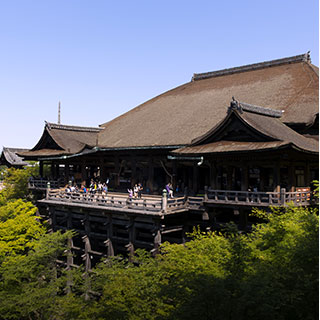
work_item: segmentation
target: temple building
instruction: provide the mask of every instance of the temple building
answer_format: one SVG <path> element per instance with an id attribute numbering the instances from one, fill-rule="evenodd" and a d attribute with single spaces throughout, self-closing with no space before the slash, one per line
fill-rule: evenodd
<path id="1" fill-rule="evenodd" d="M 22 157 L 18 156 L 18 153 L 28 152 L 28 149 L 16 148 L 3 147 L 2 152 L 0 158 L 0 165 L 6 166 L 10 168 L 12 167 L 17 168 L 21 168 L 29 164 L 25 161 L 23 161 Z"/>
<path id="2" fill-rule="evenodd" d="M 221 190 L 239 190 L 280 191 L 281 186 L 288 191 L 294 191 L 296 187 L 309 186 L 310 182 L 318 177 L 318 68 L 311 64 L 309 53 L 302 55 L 207 73 L 194 74 L 190 82 L 157 96 L 117 118 L 94 128 L 71 126 L 58 124 L 46 123 L 43 134 L 38 143 L 30 151 L 19 153 L 27 160 L 39 160 L 42 168 L 43 164 L 51 165 L 51 179 L 64 178 L 66 182 L 73 178 L 77 183 L 88 182 L 92 178 L 104 181 L 109 178 L 111 189 L 122 191 L 140 181 L 145 187 L 145 191 L 151 194 L 159 194 L 169 180 L 182 191 L 187 187 L 191 194 L 203 193 L 205 186 Z"/>
<path id="3" fill-rule="evenodd" d="M 49 213 L 53 229 L 75 229 L 82 238 L 75 238 L 72 249 L 85 254 L 89 262 L 91 256 L 111 255 L 126 252 L 132 253 L 135 247 L 141 247 L 156 251 L 162 241 L 183 242 L 194 226 L 199 226 L 205 230 L 220 228 L 226 221 L 235 221 L 243 231 L 251 228 L 248 213 L 254 207 L 284 206 L 291 202 L 295 205 L 312 205 L 311 182 L 319 177 L 319 89 L 318 68 L 311 63 L 310 54 L 301 55 L 206 73 L 194 74 L 190 82 L 168 91 L 142 104 L 113 120 L 94 127 L 71 126 L 46 122 L 42 136 L 31 150 L 18 153 L 26 160 L 40 161 L 40 181 L 33 181 L 32 188 L 47 189 L 46 198 L 39 202 Z M 61 183 L 89 184 L 91 180 L 108 182 L 109 195 L 72 193 L 53 189 Z M 139 182 L 144 186 L 142 199 L 128 199 L 127 190 Z M 168 200 L 163 190 L 168 182 L 172 184 L 175 198 Z"/>

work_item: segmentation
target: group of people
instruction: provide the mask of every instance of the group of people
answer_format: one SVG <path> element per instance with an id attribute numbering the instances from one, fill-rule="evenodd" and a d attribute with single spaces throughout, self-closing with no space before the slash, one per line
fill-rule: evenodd
<path id="1" fill-rule="evenodd" d="M 85 182 L 82 183 L 80 189 L 75 182 L 71 182 L 64 187 L 65 192 L 77 192 L 94 194 L 99 193 L 105 195 L 108 193 L 108 184 L 109 180 L 107 180 L 104 184 L 100 181 L 94 181 L 92 178 L 90 182 L 89 188 L 87 188 Z M 142 193 L 143 187 L 141 183 L 137 183 L 139 184 L 135 184 L 133 188 L 131 188 L 127 189 L 129 198 L 132 199 L 141 199 L 142 197 Z M 173 187 L 171 183 L 169 182 L 165 187 L 165 188 L 167 192 L 167 196 L 170 198 L 174 198 L 173 193 Z"/>
<path id="2" fill-rule="evenodd" d="M 89 193 L 93 194 L 97 193 L 101 193 L 106 195 L 108 191 L 108 179 L 105 183 L 99 182 L 101 181 L 97 182 L 92 179 L 91 179 L 90 183 L 89 188 L 87 188 L 85 182 L 82 183 L 80 189 L 75 182 L 72 182 L 66 185 L 64 189 L 65 189 L 65 192 L 74 192 Z"/>
<path id="3" fill-rule="evenodd" d="M 143 187 L 141 183 L 137 183 L 139 184 L 135 184 L 133 188 L 129 188 L 128 190 L 129 198 L 131 199 L 133 198 L 138 199 L 136 198 L 141 199 L 142 195 L 142 193 Z"/>

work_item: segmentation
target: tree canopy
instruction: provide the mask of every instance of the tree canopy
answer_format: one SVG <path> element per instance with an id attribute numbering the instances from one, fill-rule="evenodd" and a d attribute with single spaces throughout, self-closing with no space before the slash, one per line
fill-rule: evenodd
<path id="1" fill-rule="evenodd" d="M 230 223 L 223 232 L 203 233 L 196 229 L 190 236 L 190 240 L 183 245 L 164 243 L 161 247 L 161 254 L 154 257 L 144 250 L 137 250 L 132 261 L 120 256 L 103 260 L 88 273 L 82 267 L 71 269 L 57 264 L 68 252 L 67 240 L 74 235 L 71 231 L 47 233 L 44 225 L 39 220 L 36 207 L 24 200 L 14 198 L 24 193 L 21 181 L 25 181 L 24 172 L 10 174 L 6 180 L 11 190 L 0 205 L 0 319 L 128 319 L 132 320 L 193 319 L 215 320 L 234 319 L 269 319 L 281 320 L 294 319 L 318 319 L 318 244 L 318 208 L 291 207 L 277 208 L 268 213 L 256 209 L 252 212 L 261 222 L 253 226 L 252 232 L 240 233 L 234 224 Z"/>

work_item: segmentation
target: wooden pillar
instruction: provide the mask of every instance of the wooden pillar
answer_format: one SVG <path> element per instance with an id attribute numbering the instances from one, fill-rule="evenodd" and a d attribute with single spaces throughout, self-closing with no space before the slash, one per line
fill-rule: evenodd
<path id="1" fill-rule="evenodd" d="M 68 182 L 69 182 L 70 178 L 69 177 L 69 164 L 67 163 L 65 163 L 65 170 L 64 168 L 65 174 L 65 181 Z"/>
<path id="2" fill-rule="evenodd" d="M 134 186 L 138 181 L 137 182 L 136 169 L 136 161 L 134 157 L 132 155 L 130 159 L 131 167 L 131 186 Z"/>
<path id="3" fill-rule="evenodd" d="M 81 163 L 81 171 L 82 181 L 86 181 L 87 180 L 87 176 L 86 165 L 85 160 L 82 160 Z"/>
<path id="4" fill-rule="evenodd" d="M 280 163 L 278 162 L 274 162 L 273 164 L 273 168 L 274 184 L 274 192 L 280 192 Z"/>
<path id="5" fill-rule="evenodd" d="M 105 182 L 106 178 L 105 180 L 104 164 L 104 161 L 102 157 L 99 162 L 100 174 L 100 180 L 101 182 Z"/>
<path id="6" fill-rule="evenodd" d="M 114 251 L 112 241 L 113 232 L 112 217 L 110 213 L 107 218 L 106 226 L 107 234 L 107 239 L 104 243 L 107 248 L 107 256 L 110 257 L 110 256 L 113 257 L 114 255 Z"/>
<path id="7" fill-rule="evenodd" d="M 309 161 L 307 161 L 305 167 L 305 186 L 307 187 L 311 185 L 311 180 L 310 175 L 311 177 L 310 170 L 310 165 Z"/>
<path id="8" fill-rule="evenodd" d="M 129 234 L 129 242 L 127 246 L 126 245 L 129 257 L 129 261 L 131 262 L 133 261 L 134 253 L 134 249 L 136 236 L 136 232 L 134 220 L 134 217 L 130 217 L 129 220 L 129 224 L 128 228 Z"/>
<path id="9" fill-rule="evenodd" d="M 147 186 L 152 194 L 153 191 L 154 181 L 154 166 L 152 157 L 149 157 L 148 162 L 149 167 L 148 168 L 148 175 Z"/>
<path id="10" fill-rule="evenodd" d="M 174 190 L 176 190 L 177 184 L 177 164 L 176 160 L 173 160 L 172 163 L 172 185 Z"/>
<path id="11" fill-rule="evenodd" d="M 83 220 L 84 226 L 84 227 L 86 235 L 88 235 L 89 238 L 91 230 L 90 226 L 89 215 L 88 213 L 85 213 L 84 218 L 84 222 Z"/>
<path id="12" fill-rule="evenodd" d="M 294 192 L 295 190 L 296 183 L 295 182 L 295 177 L 294 166 L 292 162 L 289 165 L 289 192 Z"/>
<path id="13" fill-rule="evenodd" d="M 84 275 L 85 281 L 85 299 L 87 302 L 90 298 L 89 293 L 91 291 L 90 284 L 89 272 L 91 269 L 91 259 L 90 255 L 91 247 L 89 237 L 86 235 L 82 237 L 82 239 L 85 244 L 84 255 L 83 253 L 82 257 L 85 263 L 85 271 Z"/>
<path id="14" fill-rule="evenodd" d="M 217 182 L 217 170 L 216 163 L 213 161 L 211 161 L 210 164 L 210 187 L 213 189 L 218 189 Z"/>
<path id="15" fill-rule="evenodd" d="M 195 195 L 198 191 L 199 179 L 199 166 L 198 168 L 196 161 L 193 165 L 193 191 Z"/>
<path id="16" fill-rule="evenodd" d="M 115 175 L 115 188 L 119 187 L 120 183 L 120 167 L 119 158 L 120 157 L 116 156 L 114 158 L 114 169 L 116 174 Z"/>
<path id="17" fill-rule="evenodd" d="M 249 187 L 249 175 L 248 166 L 246 164 L 242 163 L 242 167 L 241 182 L 241 190 L 243 191 L 247 191 Z"/>
<path id="18" fill-rule="evenodd" d="M 39 161 L 39 173 L 41 178 L 43 178 L 43 161 Z"/>
<path id="19" fill-rule="evenodd" d="M 155 224 L 155 232 L 153 233 L 154 237 L 154 250 L 153 248 L 152 253 L 155 257 L 155 255 L 159 254 L 159 251 L 162 239 L 161 230 L 161 225 L 160 221 L 157 221 Z"/>
<path id="20" fill-rule="evenodd" d="M 59 177 L 59 163 L 56 163 L 55 166 L 55 179 L 58 179 Z"/>
<path id="21" fill-rule="evenodd" d="M 66 290 L 67 294 L 70 294 L 71 292 L 71 287 L 73 283 L 72 275 L 70 272 L 71 268 L 74 263 L 73 255 L 72 250 L 73 244 L 73 240 L 71 236 L 69 239 L 68 237 L 67 248 L 67 271 L 68 269 L 67 275 Z"/>
<path id="22" fill-rule="evenodd" d="M 233 167 L 229 165 L 228 164 L 227 171 L 227 188 L 228 190 L 232 190 L 232 183 L 233 171 Z"/>
<path id="23" fill-rule="evenodd" d="M 55 163 L 53 162 L 51 162 L 50 168 L 51 178 L 54 179 L 55 177 Z"/>

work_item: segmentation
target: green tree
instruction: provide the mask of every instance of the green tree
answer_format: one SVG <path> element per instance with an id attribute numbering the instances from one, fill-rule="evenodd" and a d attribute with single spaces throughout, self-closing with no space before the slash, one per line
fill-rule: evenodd
<path id="1" fill-rule="evenodd" d="M 57 270 L 56 261 L 63 253 L 66 247 L 66 240 L 73 235 L 69 232 L 63 234 L 59 232 L 42 235 L 41 237 L 29 251 L 27 255 L 17 255 L 7 257 L 0 267 L 0 319 L 68 319 L 61 315 L 61 311 L 59 308 L 60 302 L 64 297 L 67 278 L 62 268 Z"/>
<path id="2" fill-rule="evenodd" d="M 6 169 L 3 173 L 3 180 L 4 188 L 0 192 L 0 205 L 4 205 L 7 201 L 15 199 L 22 199 L 31 200 L 32 198 L 30 191 L 28 189 L 28 181 L 31 176 L 37 171 L 37 167 L 28 167 L 25 169 L 18 169 L 12 168 Z"/>
<path id="3" fill-rule="evenodd" d="M 223 234 L 215 233 L 204 234 L 196 231 L 192 236 L 192 240 L 183 245 L 165 243 L 162 247 L 162 254 L 154 259 L 141 254 L 133 264 L 123 260 L 107 260 L 95 269 L 91 278 L 91 286 L 101 297 L 95 302 L 85 303 L 85 312 L 81 313 L 80 319 L 238 319 L 318 319 L 318 216 L 316 210 L 310 209 L 289 207 L 274 210 L 269 214 L 259 211 L 253 213 L 266 221 L 254 227 L 250 234 L 241 234 L 235 230 Z"/>
<path id="4" fill-rule="evenodd" d="M 40 223 L 39 219 L 36 215 L 37 209 L 32 203 L 21 200 L 11 201 L 0 207 L 0 264 L 8 255 L 26 254 L 36 244 L 35 240 L 39 239 L 46 231 L 45 227 Z"/>

